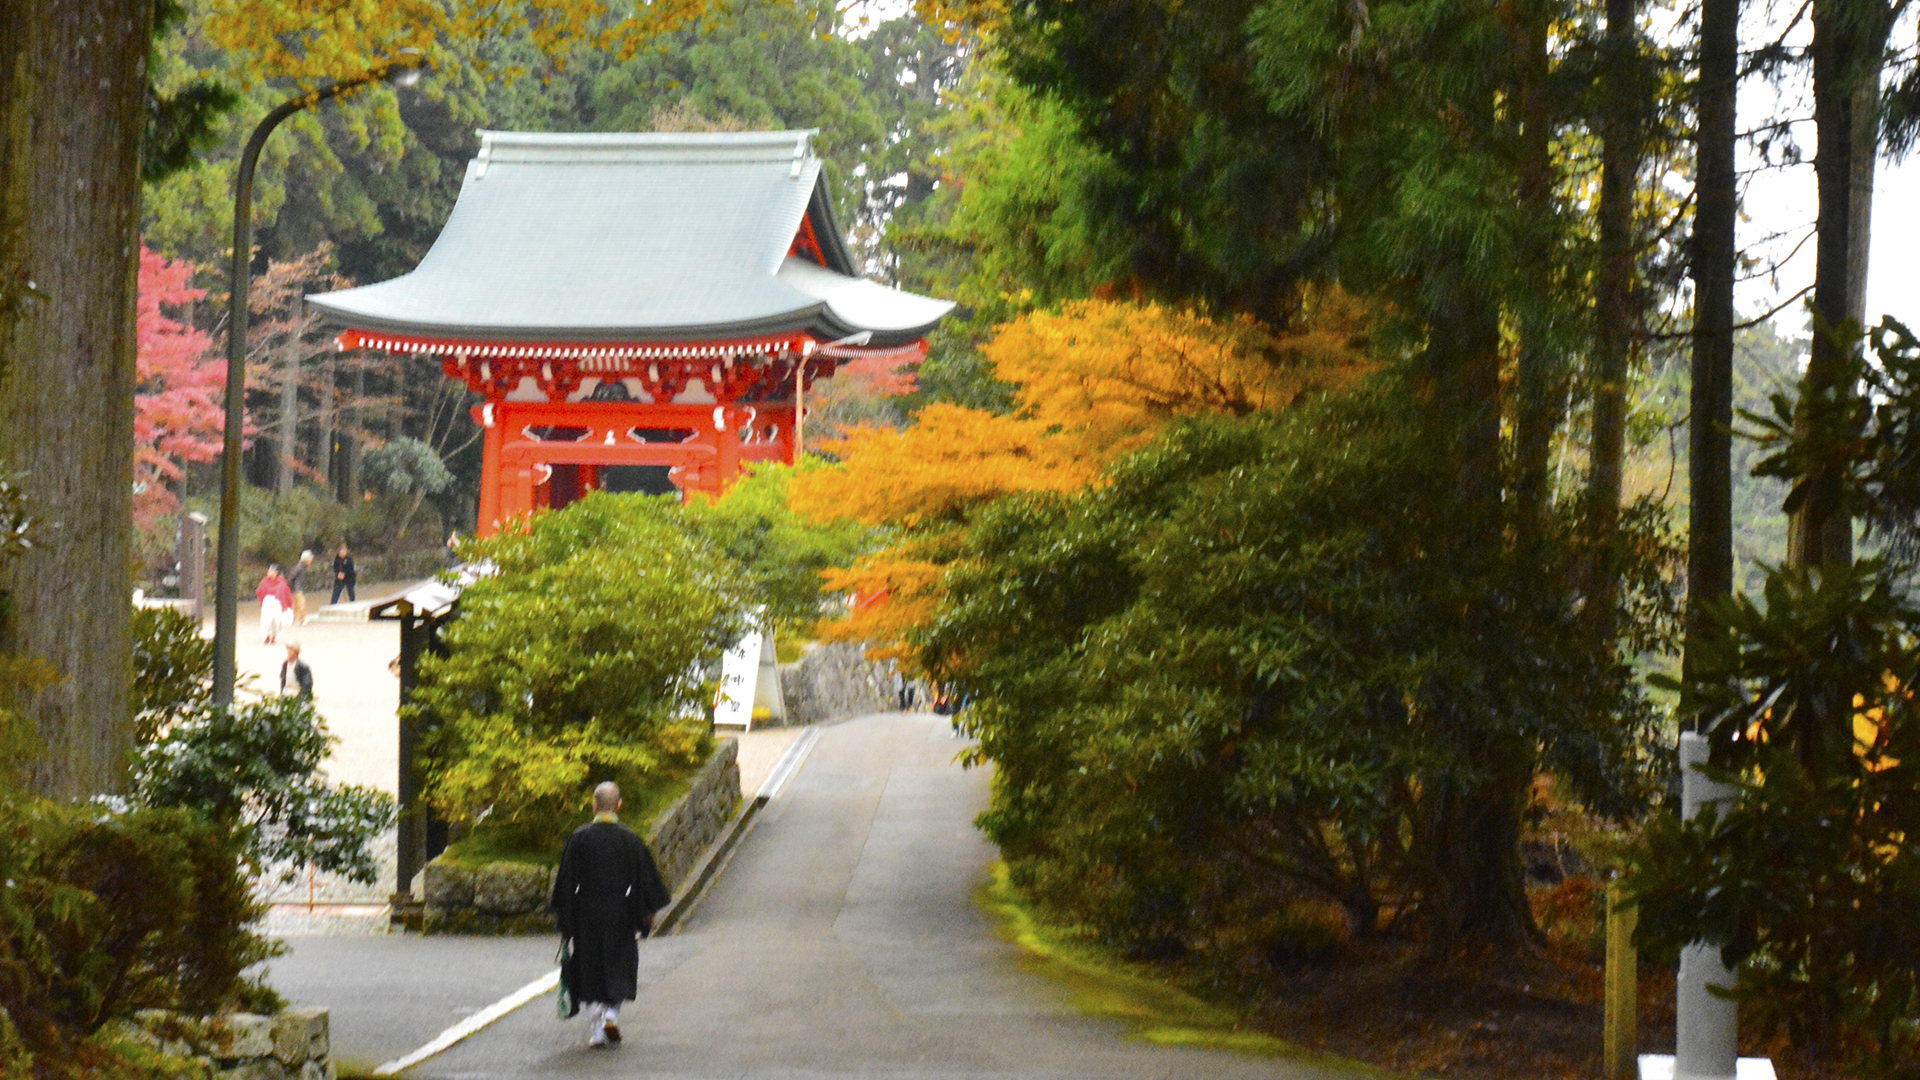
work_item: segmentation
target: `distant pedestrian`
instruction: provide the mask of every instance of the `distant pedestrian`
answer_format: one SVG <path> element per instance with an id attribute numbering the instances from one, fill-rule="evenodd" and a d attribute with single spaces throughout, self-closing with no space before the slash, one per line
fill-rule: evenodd
<path id="1" fill-rule="evenodd" d="M 620 1003 L 636 999 L 638 955 L 636 936 L 651 934 L 655 915 L 671 898 L 642 839 L 616 817 L 622 801 L 618 787 L 610 781 L 599 784 L 593 792 L 594 821 L 575 829 L 563 850 L 550 903 L 563 943 L 562 979 L 572 997 L 574 1014 L 586 1002 L 592 1023 L 588 1044 L 599 1048 L 620 1043 L 617 1012 Z"/>
<path id="2" fill-rule="evenodd" d="M 338 604 L 343 590 L 347 595 L 350 602 L 357 602 L 355 591 L 357 573 L 353 559 L 346 545 L 341 545 L 333 562 L 333 576 L 334 580 L 330 604 Z"/>
<path id="3" fill-rule="evenodd" d="M 273 644 L 292 607 L 292 595 L 286 579 L 282 575 L 277 565 L 270 565 L 265 575 L 257 587 L 256 596 L 261 605 L 260 623 L 264 633 L 264 643 Z"/>
<path id="4" fill-rule="evenodd" d="M 313 677 L 310 667 L 301 657 L 301 645 L 296 642 L 288 642 L 285 647 L 287 658 L 281 665 L 279 691 L 282 696 L 296 696 L 310 701 L 314 695 Z"/>
<path id="5" fill-rule="evenodd" d="M 303 624 L 306 619 L 306 599 L 304 592 L 307 584 L 306 575 L 313 562 L 314 556 L 312 550 L 303 550 L 299 559 L 286 575 L 287 582 L 292 595 L 292 624 L 296 626 Z"/>

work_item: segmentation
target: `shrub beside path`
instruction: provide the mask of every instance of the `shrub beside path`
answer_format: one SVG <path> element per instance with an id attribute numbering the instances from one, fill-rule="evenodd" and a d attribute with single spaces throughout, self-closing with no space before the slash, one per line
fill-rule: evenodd
<path id="1" fill-rule="evenodd" d="M 335 782 L 361 785 L 396 794 L 398 761 L 397 732 L 398 678 L 388 667 L 398 657 L 398 623 L 392 621 L 322 622 L 312 617 L 329 599 L 326 593 L 308 593 L 309 622 L 282 632 L 274 645 L 264 643 L 257 602 L 243 605 L 239 612 L 237 663 L 242 694 L 275 694 L 286 643 L 298 641 L 314 676 L 316 709 L 338 741 L 326 765 L 327 776 Z M 390 830 L 377 844 L 382 876 L 374 885 L 362 885 L 328 875 L 308 875 L 297 868 L 294 882 L 263 882 L 266 897 L 274 906 L 267 928 L 277 936 L 385 933 L 384 905 L 395 888 L 395 839 Z M 799 729 L 763 728 L 741 737 L 742 791 L 752 794 L 796 735 Z M 359 588 L 360 599 L 383 598 L 412 587 L 405 583 L 374 583 Z M 211 637 L 213 624 L 209 614 L 204 632 Z"/>

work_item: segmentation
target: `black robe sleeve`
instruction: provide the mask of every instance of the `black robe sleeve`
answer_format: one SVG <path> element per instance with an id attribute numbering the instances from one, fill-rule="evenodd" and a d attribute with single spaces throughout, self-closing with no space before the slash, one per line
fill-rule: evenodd
<path id="1" fill-rule="evenodd" d="M 576 925 L 576 894 L 579 880 L 578 834 L 570 836 L 564 847 L 548 908 L 554 916 L 559 934 L 564 938 L 575 937 Z"/>
<path id="2" fill-rule="evenodd" d="M 627 895 L 628 916 L 633 926 L 642 929 L 643 935 L 650 932 L 652 915 L 670 904 L 671 897 L 650 853 L 637 834 L 629 832 L 632 841 L 634 873 Z"/>

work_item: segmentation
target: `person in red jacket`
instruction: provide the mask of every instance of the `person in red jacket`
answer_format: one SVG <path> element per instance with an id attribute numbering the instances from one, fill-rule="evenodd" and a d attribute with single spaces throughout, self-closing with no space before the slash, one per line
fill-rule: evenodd
<path id="1" fill-rule="evenodd" d="M 276 565 L 271 565 L 255 591 L 261 605 L 260 623 L 264 631 L 264 641 L 268 644 L 274 643 L 278 632 L 293 609 L 293 598 L 290 586 Z"/>

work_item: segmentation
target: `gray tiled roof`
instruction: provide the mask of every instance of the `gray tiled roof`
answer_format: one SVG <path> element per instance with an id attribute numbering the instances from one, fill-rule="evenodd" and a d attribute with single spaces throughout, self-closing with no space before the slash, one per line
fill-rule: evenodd
<path id="1" fill-rule="evenodd" d="M 620 341 L 677 340 L 807 330 L 829 339 L 869 330 L 875 344 L 896 344 L 924 336 L 954 305 L 859 279 L 838 229 L 808 131 L 702 134 L 538 134 L 483 131 L 481 151 L 470 163 L 457 204 L 436 242 L 412 273 L 379 284 L 307 297 L 331 321 L 354 328 L 429 336 L 513 340 Z M 810 213 L 827 267 L 786 256 L 800 224 Z"/>

